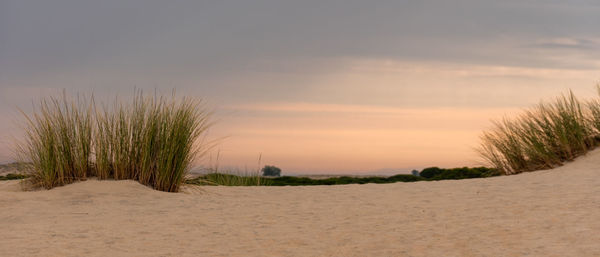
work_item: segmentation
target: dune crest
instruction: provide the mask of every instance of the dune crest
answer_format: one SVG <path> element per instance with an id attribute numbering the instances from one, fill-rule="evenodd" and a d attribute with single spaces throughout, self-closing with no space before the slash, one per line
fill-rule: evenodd
<path id="1" fill-rule="evenodd" d="M 559 168 L 516 175 L 471 180 L 332 186 L 287 187 L 202 187 L 200 193 L 166 193 L 153 190 L 134 181 L 104 181 L 90 180 L 48 190 L 29 192 L 14 192 L 16 181 L 0 182 L 0 226 L 4 229 L 0 236 L 0 256 L 334 256 L 600 256 L 600 178 L 600 150 L 595 150 Z M 191 186 L 183 192 L 199 192 Z"/>

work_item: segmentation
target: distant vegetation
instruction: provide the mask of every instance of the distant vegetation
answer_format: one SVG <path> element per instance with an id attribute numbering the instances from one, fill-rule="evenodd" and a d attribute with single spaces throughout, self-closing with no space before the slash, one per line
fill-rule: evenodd
<path id="1" fill-rule="evenodd" d="M 1 164 L 0 165 L 0 174 L 6 174 L 4 175 L 0 175 L 0 181 L 9 180 L 13 180 L 24 179 L 29 177 L 28 173 L 31 171 L 27 170 L 27 169 L 29 165 L 27 163 L 17 162 L 11 162 L 13 163 Z"/>
<path id="2" fill-rule="evenodd" d="M 320 185 L 332 185 L 355 184 L 380 183 L 411 182 L 424 180 L 423 178 L 411 175 L 398 175 L 390 177 L 352 177 L 346 176 L 323 179 L 313 179 L 305 177 L 286 176 L 280 177 L 241 176 L 237 175 L 213 173 L 185 181 L 189 184 L 200 185 L 212 185 L 235 186 L 297 186 Z"/>
<path id="3" fill-rule="evenodd" d="M 486 177 L 497 176 L 501 174 L 497 169 L 492 168 L 480 167 L 470 168 L 466 167 L 458 168 L 446 169 L 435 167 L 431 167 L 422 170 L 419 174 L 422 177 L 429 180 L 440 180 L 457 179 L 480 178 Z"/>
<path id="4" fill-rule="evenodd" d="M 268 178 L 264 178 L 258 175 L 238 175 L 219 173 L 211 173 L 191 179 L 189 179 L 185 182 L 188 184 L 198 185 L 219 186 L 268 186 L 270 182 Z"/>
<path id="5" fill-rule="evenodd" d="M 527 110 L 517 117 L 495 122 L 493 128 L 484 132 L 479 150 L 484 159 L 504 174 L 513 174 L 528 171 L 553 168 L 562 165 L 565 161 L 570 161 L 596 147 L 600 141 L 600 101 L 596 99 L 591 101 L 583 102 L 577 99 L 572 92 L 557 98 L 552 101 L 541 103 L 535 107 Z"/>
<path id="6" fill-rule="evenodd" d="M 406 182 L 412 182 L 425 180 L 423 178 L 416 176 L 405 174 L 401 174 L 389 177 L 354 177 L 346 176 L 323 179 L 313 179 L 304 177 L 300 177 L 286 176 L 275 178 L 268 178 L 269 185 L 274 186 L 295 186 L 318 185 L 333 185 L 356 184 L 363 184 L 372 183 L 381 184 L 385 183 Z"/>
<path id="7" fill-rule="evenodd" d="M 10 173 L 4 176 L 0 176 L 0 181 L 11 180 L 15 180 L 28 178 L 29 176 L 22 174 L 16 174 Z"/>
<path id="8" fill-rule="evenodd" d="M 281 169 L 275 166 L 266 165 L 262 170 L 263 176 L 274 176 L 278 177 L 281 176 Z"/>
<path id="9" fill-rule="evenodd" d="M 501 175 L 496 169 L 482 167 L 472 168 L 463 168 L 445 169 L 434 167 L 423 169 L 420 176 L 405 174 L 400 174 L 388 177 L 380 177 L 376 176 L 366 177 L 357 177 L 345 176 L 322 179 L 313 179 L 306 177 L 287 176 L 277 177 L 262 177 L 254 175 L 246 176 L 227 174 L 214 173 L 205 175 L 185 181 L 189 184 L 200 185 L 248 186 L 295 186 L 328 185 L 361 184 L 375 183 L 378 184 L 402 182 L 432 181 L 435 180 L 452 180 L 474 178 L 480 178 Z"/>
<path id="10" fill-rule="evenodd" d="M 196 143 L 209 127 L 208 114 L 198 101 L 187 98 L 179 100 L 158 96 L 144 97 L 141 92 L 137 92 L 130 103 L 115 102 L 112 106 L 102 105 L 103 109 L 98 109 L 92 97 L 72 99 L 65 95 L 61 98 L 49 98 L 41 100 L 31 115 L 24 114 L 27 120 L 25 132 L 25 140 L 19 143 L 17 154 L 33 170 L 32 181 L 35 185 L 49 189 L 93 176 L 103 179 L 134 179 L 157 190 L 176 192 L 182 183 L 191 163 L 197 154 L 205 149 L 205 145 Z"/>

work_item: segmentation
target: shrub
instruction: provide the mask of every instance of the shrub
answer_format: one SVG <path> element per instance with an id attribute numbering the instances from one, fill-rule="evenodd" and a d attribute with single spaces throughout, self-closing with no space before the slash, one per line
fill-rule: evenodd
<path id="1" fill-rule="evenodd" d="M 459 179 L 480 178 L 500 175 L 496 169 L 492 169 L 484 167 L 480 167 L 474 168 L 462 167 L 464 168 L 441 169 L 443 170 L 429 179 L 432 180 L 455 180 Z"/>
<path id="2" fill-rule="evenodd" d="M 492 168 L 480 167 L 470 168 L 466 167 L 458 168 L 445 169 L 436 167 L 425 168 L 420 174 L 422 178 L 423 177 L 429 180 L 436 180 L 459 179 L 478 178 L 494 176 L 500 175 L 497 169 Z"/>
<path id="3" fill-rule="evenodd" d="M 437 175 L 442 172 L 442 169 L 441 169 L 437 167 L 429 167 L 431 168 L 426 168 L 424 169 L 419 173 L 421 177 L 428 178 L 428 179 L 433 177 Z"/>
<path id="4" fill-rule="evenodd" d="M 387 178 L 387 181 L 391 183 L 398 182 L 412 182 L 421 181 L 425 179 L 419 176 L 404 174 L 399 174 Z"/>
<path id="5" fill-rule="evenodd" d="M 277 167 L 273 166 L 266 165 L 262 170 L 263 174 L 263 176 L 275 176 L 279 177 L 281 174 L 281 169 Z"/>

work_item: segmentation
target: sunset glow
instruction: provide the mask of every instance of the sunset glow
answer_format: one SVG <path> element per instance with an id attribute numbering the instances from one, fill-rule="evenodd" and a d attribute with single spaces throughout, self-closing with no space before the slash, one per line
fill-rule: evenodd
<path id="1" fill-rule="evenodd" d="M 130 97 L 135 88 L 166 93 L 176 88 L 178 95 L 202 98 L 214 112 L 214 125 L 207 140 L 218 140 L 219 144 L 197 165 L 214 166 L 219 153 L 218 166 L 255 170 L 260 155 L 262 164 L 273 164 L 290 173 L 325 173 L 404 172 L 430 166 L 456 167 L 480 165 L 481 160 L 475 152 L 482 130 L 491 125 L 490 121 L 499 119 L 546 99 L 572 90 L 582 98 L 596 94 L 595 87 L 600 78 L 600 35 L 597 30 L 599 6 L 588 1 L 567 5 L 557 1 L 541 6 L 535 1 L 492 2 L 464 0 L 452 5 L 442 1 L 400 1 L 396 3 L 338 2 L 319 3 L 321 8 L 309 8 L 310 4 L 261 1 L 253 4 L 241 2 L 234 6 L 228 3 L 190 3 L 171 5 L 157 1 L 130 1 L 126 3 L 72 3 L 61 9 L 40 0 L 35 7 L 20 1 L 1 2 L 0 10 L 0 114 L 6 122 L 0 124 L 0 162 L 13 161 L 9 146 L 21 133 L 14 121 L 20 120 L 17 107 L 30 112 L 31 101 L 66 90 L 72 94 L 94 94 L 97 100 Z"/>

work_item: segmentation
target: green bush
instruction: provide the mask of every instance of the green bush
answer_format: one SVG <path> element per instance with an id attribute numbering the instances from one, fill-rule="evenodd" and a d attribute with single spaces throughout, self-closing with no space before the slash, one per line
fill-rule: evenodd
<path id="1" fill-rule="evenodd" d="M 421 177 L 428 178 L 428 179 L 433 177 L 437 175 L 443 171 L 443 170 L 437 167 L 429 167 L 431 168 L 426 168 L 422 170 L 419 174 Z"/>
<path id="2" fill-rule="evenodd" d="M 400 175 L 395 175 L 387 178 L 387 182 L 388 181 L 392 183 L 395 182 L 413 182 L 425 180 L 425 179 L 419 176 L 403 174 L 398 174 Z"/>
<path id="3" fill-rule="evenodd" d="M 480 167 L 470 168 L 466 167 L 458 168 L 446 169 L 435 167 L 425 168 L 420 174 L 422 178 L 423 177 L 429 180 L 436 180 L 457 179 L 480 178 L 500 175 L 500 172 L 496 169 L 492 168 Z"/>

